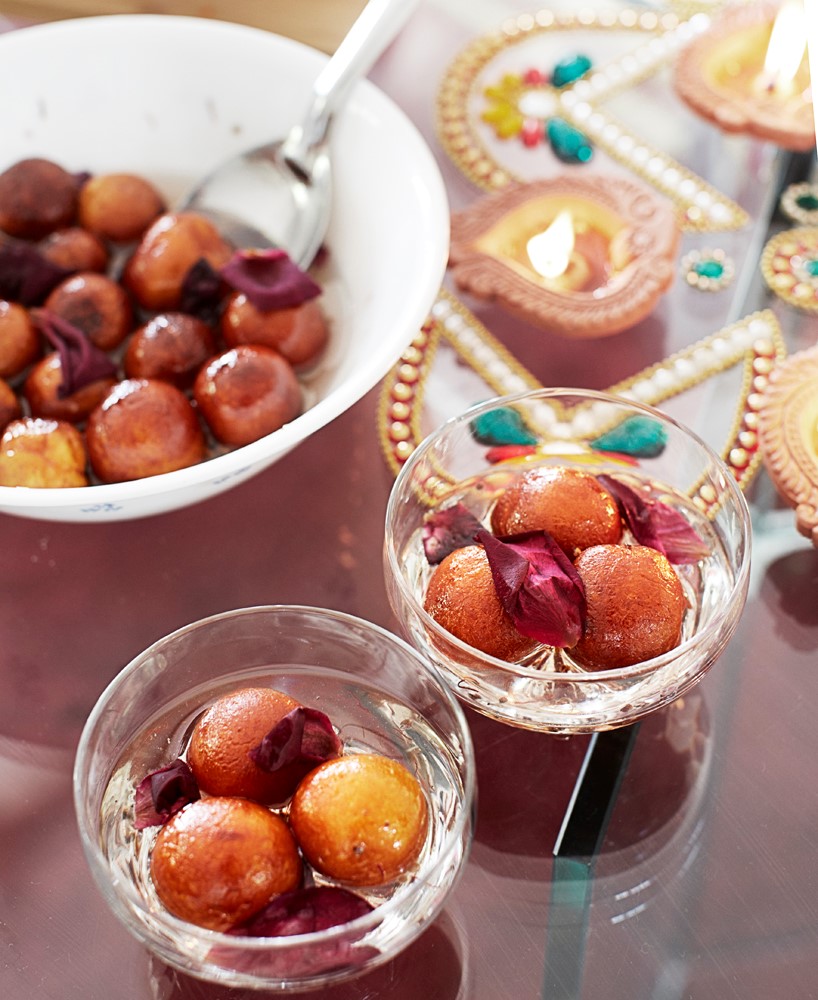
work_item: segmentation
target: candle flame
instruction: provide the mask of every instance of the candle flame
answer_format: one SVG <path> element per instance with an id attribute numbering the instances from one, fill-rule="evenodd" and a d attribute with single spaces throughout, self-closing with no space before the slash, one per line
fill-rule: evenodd
<path id="1" fill-rule="evenodd" d="M 574 246 L 575 236 L 571 213 L 567 210 L 562 210 L 545 230 L 532 236 L 526 244 L 526 249 L 533 268 L 544 278 L 553 279 L 562 276 L 568 267 Z"/>
<path id="2" fill-rule="evenodd" d="M 786 0 L 778 12 L 775 18 L 765 58 L 763 74 L 766 90 L 778 93 L 786 93 L 793 83 L 806 51 L 807 43 L 807 28 L 805 11 L 802 0 Z"/>

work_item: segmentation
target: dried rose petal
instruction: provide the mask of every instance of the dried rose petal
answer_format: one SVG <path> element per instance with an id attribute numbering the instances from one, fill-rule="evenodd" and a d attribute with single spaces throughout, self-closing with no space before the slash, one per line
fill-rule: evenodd
<path id="1" fill-rule="evenodd" d="M 139 829 L 162 824 L 186 805 L 201 798 L 197 782 L 189 765 L 183 759 L 178 759 L 172 763 L 148 774 L 137 786 L 135 794 L 135 827 Z"/>
<path id="2" fill-rule="evenodd" d="M 655 549 L 664 554 L 671 563 L 682 564 L 697 562 L 710 554 L 710 549 L 698 533 L 679 512 L 667 504 L 645 496 L 613 477 L 606 475 L 598 475 L 599 482 L 615 497 L 623 518 L 637 542 Z"/>
<path id="3" fill-rule="evenodd" d="M 498 597 L 520 633 L 551 646 L 563 648 L 574 646 L 582 636 L 586 609 L 584 586 L 574 566 L 554 539 L 545 531 L 531 532 L 500 540 L 484 529 L 476 537 L 485 548 Z"/>
<path id="4" fill-rule="evenodd" d="M 328 928 L 349 922 L 373 910 L 373 906 L 363 898 L 343 888 L 331 886 L 314 886 L 281 894 L 275 898 L 261 911 L 244 924 L 234 929 L 231 933 L 255 937 L 286 936 L 318 932 Z"/>
<path id="5" fill-rule="evenodd" d="M 321 288 L 309 275 L 298 267 L 282 249 L 275 248 L 264 250 L 238 250 L 220 272 L 224 280 L 237 291 L 242 292 L 253 305 L 260 310 L 265 311 L 294 307 L 321 294 Z"/>
<path id="6" fill-rule="evenodd" d="M 482 523 L 461 503 L 457 503 L 452 506 L 429 513 L 425 516 L 422 528 L 422 541 L 426 558 L 430 565 L 438 564 L 450 553 L 473 543 L 477 532 L 483 529 Z"/>
<path id="7" fill-rule="evenodd" d="M 189 269 L 182 282 L 179 307 L 181 311 L 198 317 L 208 322 L 214 322 L 217 318 L 222 294 L 223 284 L 221 276 L 206 258 L 201 258 Z"/>
<path id="8" fill-rule="evenodd" d="M 274 772 L 292 763 L 301 762 L 318 764 L 339 755 L 342 745 L 329 719 L 324 713 L 312 708 L 299 706 L 284 716 L 262 740 L 260 744 L 248 751 L 248 755 L 263 771 Z"/>
<path id="9" fill-rule="evenodd" d="M 486 460 L 491 464 L 497 464 L 509 460 L 534 454 L 537 450 L 535 445 L 511 444 L 493 446 L 486 451 Z"/>
<path id="10" fill-rule="evenodd" d="M 73 272 L 46 259 L 33 245 L 20 242 L 9 241 L 0 243 L 0 298 L 17 302 L 25 306 L 31 306 L 42 302 L 57 284 Z"/>
<path id="11" fill-rule="evenodd" d="M 31 309 L 31 317 L 36 327 L 59 353 L 61 365 L 62 380 L 57 392 L 59 398 L 65 398 L 84 386 L 99 379 L 116 376 L 117 370 L 116 366 L 106 353 L 91 342 L 82 330 L 52 311 L 41 308 Z"/>

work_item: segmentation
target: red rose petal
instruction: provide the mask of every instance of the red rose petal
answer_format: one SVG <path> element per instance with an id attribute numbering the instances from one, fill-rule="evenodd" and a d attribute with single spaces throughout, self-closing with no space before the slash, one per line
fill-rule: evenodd
<path id="1" fill-rule="evenodd" d="M 483 525 L 461 502 L 449 507 L 426 514 L 422 528 L 422 541 L 427 561 L 432 565 L 438 564 L 450 553 L 473 543 L 477 532 L 483 530 Z"/>
<path id="2" fill-rule="evenodd" d="M 329 719 L 324 713 L 312 708 L 299 706 L 284 716 L 262 740 L 260 744 L 248 751 L 249 756 L 261 769 L 272 773 L 292 763 L 301 762 L 318 764 L 338 756 L 342 748 L 342 744 Z"/>
<path id="3" fill-rule="evenodd" d="M 501 540 L 484 530 L 476 538 L 485 548 L 498 597 L 520 633 L 551 646 L 562 648 L 574 646 L 582 636 L 586 607 L 584 586 L 572 563 L 550 535 L 543 531 L 532 532 Z"/>
<path id="4" fill-rule="evenodd" d="M 682 564 L 697 562 L 710 554 L 710 548 L 682 514 L 667 504 L 645 496 L 613 477 L 601 474 L 597 479 L 616 499 L 623 518 L 637 542 L 655 549 L 664 554 L 671 563 Z"/>
<path id="5" fill-rule="evenodd" d="M 46 258 L 32 245 L 20 242 L 5 241 L 0 244 L 0 298 L 17 302 L 25 306 L 35 305 L 43 301 L 52 289 L 73 271 L 53 263 Z"/>
<path id="6" fill-rule="evenodd" d="M 294 307 L 321 294 L 321 288 L 309 275 L 298 267 L 283 250 L 275 248 L 267 250 L 238 250 L 220 272 L 223 279 L 234 289 L 246 295 L 247 299 L 260 310 L 265 311 Z"/>
<path id="7" fill-rule="evenodd" d="M 140 829 L 165 823 L 169 818 L 189 803 L 200 799 L 200 794 L 197 782 L 189 765 L 182 758 L 149 774 L 137 785 L 135 793 L 135 828 Z"/>
<path id="8" fill-rule="evenodd" d="M 105 352 L 92 343 L 82 330 L 55 313 L 42 308 L 31 309 L 30 314 L 34 324 L 60 356 L 62 380 L 57 393 L 60 398 L 64 398 L 86 385 L 99 379 L 117 376 L 117 367 Z"/>
<path id="9" fill-rule="evenodd" d="M 373 906 L 361 897 L 341 887 L 325 886 L 315 886 L 281 894 L 275 898 L 261 911 L 231 933 L 257 937 L 286 936 L 318 932 L 328 928 L 349 922 L 371 911 Z"/>

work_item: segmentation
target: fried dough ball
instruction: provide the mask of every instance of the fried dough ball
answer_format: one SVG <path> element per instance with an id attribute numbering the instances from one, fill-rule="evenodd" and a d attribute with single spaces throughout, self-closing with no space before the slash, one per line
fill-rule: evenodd
<path id="1" fill-rule="evenodd" d="M 88 383 L 68 395 L 61 395 L 61 388 L 64 378 L 62 362 L 58 351 L 49 354 L 35 365 L 28 374 L 23 385 L 23 393 L 34 416 L 63 420 L 72 423 L 81 423 L 99 405 L 116 383 L 116 379 L 112 377 L 101 378 Z"/>
<path id="2" fill-rule="evenodd" d="M 301 389 L 291 365 L 277 352 L 267 347 L 252 345 L 242 345 L 224 352 L 211 360 L 197 374 L 193 387 L 194 397 L 205 420 L 216 438 L 225 444 L 244 445 L 276 430 L 299 415 L 302 405 Z"/>
<path id="3" fill-rule="evenodd" d="M 301 882 L 302 865 L 293 836 L 284 820 L 260 805 L 240 798 L 214 797 L 193 801 L 171 817 L 159 832 L 151 853 L 151 876 L 160 900 L 175 916 L 202 927 L 223 932 L 243 922 L 260 910 L 276 895 L 295 889 Z"/>
<path id="4" fill-rule="evenodd" d="M 199 260 L 204 259 L 216 270 L 225 265 L 232 255 L 232 247 L 222 236 L 211 221 L 195 213 L 182 212 L 162 214 L 146 231 L 125 267 L 122 280 L 137 302 L 145 308 L 157 311 L 174 310 L 179 308 L 184 281 L 189 271 Z"/>
<path id="5" fill-rule="evenodd" d="M 215 353 L 215 341 L 211 329 L 203 320 L 185 313 L 169 312 L 155 316 L 134 332 L 128 343 L 123 359 L 124 372 L 129 377 L 159 378 L 168 381 L 181 388 L 186 388 L 191 385 L 200 367 Z"/>
<path id="6" fill-rule="evenodd" d="M 92 468 L 103 482 L 117 482 L 143 478 L 187 467 L 201 461 L 205 454 L 204 436 L 191 404 L 181 391 L 165 381 L 144 379 L 127 379 L 115 385 L 102 402 L 90 415 L 86 431 L 87 445 Z"/>
<path id="7" fill-rule="evenodd" d="M 54 264 L 71 271 L 105 272 L 109 262 L 109 252 L 102 240 L 94 234 L 80 227 L 70 227 L 57 230 L 49 235 L 40 243 L 38 248 L 42 256 Z"/>
<path id="8" fill-rule="evenodd" d="M 313 766 L 299 761 L 272 772 L 264 771 L 248 755 L 279 722 L 300 704 L 282 692 L 267 688 L 245 688 L 222 697 L 206 710 L 197 722 L 191 737 L 187 759 L 201 790 L 212 795 L 238 796 L 264 803 L 279 803 L 288 799 L 301 779 Z"/>
<path id="9" fill-rule="evenodd" d="M 151 183 L 142 177 L 127 173 L 113 173 L 94 176 L 84 184 L 79 194 L 78 215 L 81 225 L 88 230 L 113 242 L 128 242 L 138 239 L 148 227 L 165 209 L 165 203 L 161 195 Z"/>
<path id="10" fill-rule="evenodd" d="M 575 565 L 585 587 L 587 610 L 583 637 L 571 651 L 572 657 L 589 669 L 603 670 L 629 666 L 660 655 L 676 647 L 681 640 L 682 626 L 687 604 L 680 580 L 666 557 L 657 550 L 646 546 L 605 545 L 589 547 L 578 558 Z"/>
<path id="11" fill-rule="evenodd" d="M 404 766 L 389 758 L 373 754 L 351 754 L 321 764 L 300 783 L 291 803 L 290 823 L 304 856 L 313 867 L 329 877 L 357 885 L 379 885 L 393 880 L 415 862 L 424 844 L 428 825 L 428 809 L 423 791 L 418 781 Z"/>
<path id="12" fill-rule="evenodd" d="M 10 377 L 20 373 L 40 356 L 41 346 L 39 335 L 32 321 L 28 310 L 18 303 L 0 300 L 0 377 Z"/>
<path id="13" fill-rule="evenodd" d="M 0 174 L 0 228 L 10 235 L 26 239 L 40 239 L 55 230 L 71 225 L 75 218 L 78 196 L 78 184 L 76 178 L 54 162 L 40 158 L 29 158 L 18 161 Z"/>
<path id="14" fill-rule="evenodd" d="M 614 544 L 621 540 L 622 524 L 616 501 L 593 475 L 565 467 L 542 467 L 528 470 L 506 489 L 497 501 L 491 515 L 492 532 L 501 538 L 536 530 L 546 530 L 570 557 L 591 545 Z"/>
<path id="15" fill-rule="evenodd" d="M 471 545 L 453 551 L 436 567 L 427 587 L 424 602 L 424 609 L 440 626 L 465 643 L 487 654 L 503 660 L 517 661 L 533 650 L 537 645 L 536 641 L 519 633 L 512 620 L 503 608 L 495 589 L 487 556 L 482 546 Z"/>
<path id="16" fill-rule="evenodd" d="M 323 351 L 328 339 L 328 331 L 325 317 L 317 299 L 310 299 L 295 307 L 264 311 L 259 309 L 248 300 L 245 294 L 237 292 L 230 296 L 221 319 L 221 332 L 225 342 L 230 347 L 245 344 L 265 345 L 278 351 L 296 368 L 307 366 L 315 361 Z"/>
<path id="17" fill-rule="evenodd" d="M 4 379 L 0 378 L 0 431 L 11 421 L 21 416 L 22 412 L 20 402 L 16 394 L 10 385 Z"/>
<path id="18" fill-rule="evenodd" d="M 78 328 L 101 350 L 111 350 L 120 344 L 131 330 L 133 319 L 133 308 L 127 292 L 115 281 L 105 275 L 94 272 L 84 272 L 68 277 L 53 289 L 44 303 L 44 307 Z"/>
<path id="19" fill-rule="evenodd" d="M 21 486 L 42 488 L 81 487 L 89 484 L 85 473 L 86 457 L 82 436 L 74 426 L 62 421 L 23 417 L 8 424 L 0 440 L 0 486 Z"/>

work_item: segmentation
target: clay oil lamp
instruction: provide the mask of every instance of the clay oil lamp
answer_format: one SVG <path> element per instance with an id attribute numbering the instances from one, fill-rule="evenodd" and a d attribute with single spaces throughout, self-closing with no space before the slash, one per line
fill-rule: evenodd
<path id="1" fill-rule="evenodd" d="M 785 0 L 781 5 L 736 4 L 728 8 L 709 31 L 692 42 L 680 53 L 676 65 L 674 82 L 677 93 L 696 112 L 726 132 L 747 134 L 793 151 L 807 151 L 815 148 L 815 125 L 806 42 L 807 23 L 802 0 Z"/>
<path id="2" fill-rule="evenodd" d="M 621 332 L 647 316 L 672 282 L 679 234 L 672 205 L 639 183 L 617 176 L 590 175 L 583 177 L 558 177 L 513 185 L 480 200 L 453 217 L 449 263 L 453 279 L 460 288 L 480 298 L 498 301 L 508 310 L 545 329 L 573 338 L 598 338 Z"/>

